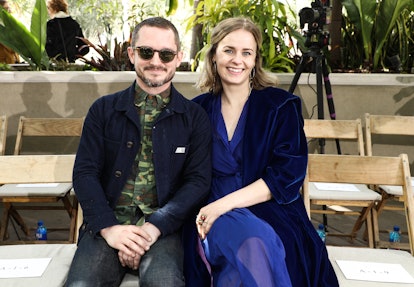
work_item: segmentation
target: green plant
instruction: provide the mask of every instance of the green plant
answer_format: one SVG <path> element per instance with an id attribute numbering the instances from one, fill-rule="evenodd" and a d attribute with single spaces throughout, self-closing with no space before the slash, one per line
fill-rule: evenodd
<path id="1" fill-rule="evenodd" d="M 411 5 L 411 8 L 406 9 L 400 14 L 392 31 L 387 39 L 383 49 L 386 53 L 386 57 L 389 58 L 398 56 L 401 63 L 401 70 L 409 72 L 409 70 L 413 67 L 414 47 L 414 34 L 411 32 L 414 31 L 414 1 Z"/>
<path id="2" fill-rule="evenodd" d="M 17 52 L 23 59 L 29 63 L 33 70 L 37 70 L 48 69 L 49 65 L 49 59 L 45 50 L 46 36 L 47 8 L 44 0 L 37 0 L 32 14 L 30 31 L 19 21 L 16 19 L 4 9 L 0 7 L 0 43 L 4 44 Z"/>
<path id="3" fill-rule="evenodd" d="M 408 8 L 413 5 L 411 0 L 341 0 L 342 5 L 346 8 L 346 14 L 344 15 L 343 38 L 344 42 L 343 47 L 344 51 L 343 55 L 344 59 L 344 64 L 354 68 L 359 64 L 362 69 L 370 71 L 376 71 L 386 69 L 385 60 L 390 54 L 390 49 L 395 47 L 389 44 L 397 39 L 400 46 L 398 53 L 407 54 L 401 51 L 407 50 L 407 46 L 412 39 L 408 28 L 409 24 L 406 21 L 411 13 Z"/>
<path id="4" fill-rule="evenodd" d="M 198 3 L 195 13 L 187 21 L 187 30 L 191 29 L 196 25 L 202 24 L 203 43 L 200 46 L 204 46 L 197 55 L 192 68 L 195 71 L 199 61 L 203 59 L 206 47 L 210 40 L 210 33 L 217 23 L 226 18 L 237 16 L 248 16 L 263 30 L 263 45 L 262 49 L 263 63 L 264 67 L 270 71 L 275 72 L 293 72 L 294 64 L 290 57 L 292 46 L 286 44 L 286 40 L 292 42 L 292 35 L 296 35 L 294 27 L 288 23 L 288 7 L 279 1 L 273 0 L 258 0 L 254 1 L 242 0 L 230 1 L 232 0 L 218 0 L 202 1 Z M 294 15 L 292 11 L 289 12 Z"/>
<path id="5" fill-rule="evenodd" d="M 130 71 L 133 67 L 129 59 L 127 52 L 127 47 L 130 45 L 129 42 L 118 42 L 116 38 L 115 38 L 113 47 L 114 49 L 113 57 L 111 57 L 111 53 L 109 49 L 107 44 L 103 45 L 95 45 L 87 39 L 85 38 L 82 40 L 90 47 L 96 51 L 100 55 L 95 59 L 93 56 L 90 60 L 84 57 L 80 58 L 83 62 L 92 67 L 96 70 L 103 71 Z"/>
<path id="6" fill-rule="evenodd" d="M 0 71 L 10 71 L 11 69 L 9 65 L 7 64 L 0 63 Z"/>

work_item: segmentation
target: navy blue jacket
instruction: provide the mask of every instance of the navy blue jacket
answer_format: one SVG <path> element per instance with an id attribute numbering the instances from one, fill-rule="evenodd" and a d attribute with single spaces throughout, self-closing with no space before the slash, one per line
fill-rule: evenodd
<path id="1" fill-rule="evenodd" d="M 129 175 L 140 144 L 140 120 L 134 105 L 135 87 L 135 82 L 128 89 L 97 99 L 90 108 L 85 120 L 82 135 L 76 157 L 73 174 L 73 181 L 74 189 L 83 210 L 84 220 L 95 233 L 104 228 L 119 224 L 114 214 L 113 210 Z M 205 199 L 210 189 L 211 173 L 211 131 L 210 124 L 207 114 L 199 105 L 184 98 L 173 86 L 171 92 L 171 100 L 158 117 L 153 128 L 153 155 L 159 210 L 152 214 L 147 220 L 159 228 L 163 237 L 178 230 L 189 215 L 195 212 L 195 208 Z"/>

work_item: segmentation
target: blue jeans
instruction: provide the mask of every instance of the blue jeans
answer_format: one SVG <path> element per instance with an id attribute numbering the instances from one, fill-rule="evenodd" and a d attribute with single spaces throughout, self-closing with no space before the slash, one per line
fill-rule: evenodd
<path id="1" fill-rule="evenodd" d="M 99 235 L 93 234 L 92 230 L 88 230 L 87 225 L 82 225 L 80 233 L 80 237 L 77 250 L 73 259 L 69 272 L 66 284 L 67 287 L 93 287 L 106 286 L 111 287 L 120 285 L 124 276 L 127 272 L 137 274 L 137 286 L 143 287 L 173 287 L 185 286 L 183 271 L 183 250 L 181 240 L 180 232 L 160 238 L 141 259 L 139 270 L 135 271 L 129 268 L 122 267 L 118 258 L 118 251 L 109 246 L 103 238 Z"/>

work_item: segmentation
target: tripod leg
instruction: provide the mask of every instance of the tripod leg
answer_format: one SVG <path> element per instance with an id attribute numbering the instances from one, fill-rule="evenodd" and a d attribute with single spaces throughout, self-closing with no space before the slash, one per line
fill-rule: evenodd
<path id="1" fill-rule="evenodd" d="M 317 91 L 317 99 L 318 115 L 318 119 L 324 119 L 323 93 L 323 89 L 322 85 L 323 85 L 322 79 L 323 73 L 323 57 L 321 54 L 316 57 L 315 66 L 316 77 Z M 320 154 L 324 154 L 325 152 L 325 139 L 323 138 L 322 137 L 319 141 Z M 323 223 L 325 227 L 325 231 L 328 232 L 327 227 L 328 223 L 327 214 L 323 214 Z M 323 205 L 323 210 L 327 209 L 326 205 Z"/>
<path id="2" fill-rule="evenodd" d="M 317 94 L 317 99 L 318 115 L 318 119 L 324 119 L 324 113 L 323 98 L 322 67 L 322 58 L 323 57 L 320 56 L 316 57 L 316 59 L 315 66 L 316 64 L 315 70 L 316 74 Z M 319 139 L 319 143 L 320 153 L 323 154 L 325 153 L 325 139 Z"/>
<path id="3" fill-rule="evenodd" d="M 334 103 L 332 92 L 331 85 L 329 78 L 329 72 L 327 66 L 326 59 L 327 58 L 323 57 L 322 62 L 322 70 L 324 79 L 324 83 L 327 101 L 330 117 L 331 119 L 335 120 L 336 118 L 335 108 Z M 341 151 L 340 142 L 339 144 L 339 139 L 335 139 L 336 143 L 337 153 L 342 155 Z"/>
<path id="4" fill-rule="evenodd" d="M 306 60 L 308 57 L 305 53 L 301 59 L 298 66 L 297 67 L 296 72 L 293 79 L 289 89 L 290 94 L 291 93 L 293 93 L 297 85 L 297 83 L 305 67 L 306 61 Z"/>

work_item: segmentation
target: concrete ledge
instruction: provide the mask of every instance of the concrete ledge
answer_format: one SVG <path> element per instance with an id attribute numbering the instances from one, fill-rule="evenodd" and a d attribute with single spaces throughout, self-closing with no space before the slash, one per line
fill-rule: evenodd
<path id="1" fill-rule="evenodd" d="M 103 72 L 81 71 L 55 72 L 43 71 L 39 72 L 25 71 L 17 72 L 0 72 L 0 114 L 6 114 L 9 120 L 6 153 L 10 154 L 13 150 L 18 118 L 22 115 L 29 117 L 81 117 L 85 116 L 89 107 L 94 100 L 102 96 L 128 87 L 135 78 L 135 72 Z M 414 115 L 414 74 L 337 74 L 329 74 L 331 86 L 336 119 L 352 119 L 359 118 L 363 119 L 364 113 L 400 115 Z M 316 74 L 302 73 L 294 92 L 303 100 L 303 118 L 318 118 L 316 87 Z M 200 73 L 188 72 L 177 72 L 173 80 L 177 89 L 190 99 L 200 93 L 194 86 Z M 414 161 L 414 140 L 400 140 L 391 148 L 394 154 L 401 151 L 409 154 L 410 162 Z M 295 74 L 277 74 L 282 89 L 289 89 Z M 323 112 L 324 118 L 328 119 L 333 114 L 328 107 L 325 93 L 322 99 L 324 103 Z M 355 153 L 352 148 L 348 149 L 345 141 L 342 149 L 342 153 Z M 332 147 L 326 146 L 326 152 L 337 152 L 333 143 Z M 383 154 L 389 153 L 390 145 L 384 145 Z"/>
<path id="2" fill-rule="evenodd" d="M 45 77 L 49 83 L 60 83 L 75 82 L 84 83 L 93 82 L 98 83 L 125 82 L 129 83 L 135 79 L 135 72 L 104 72 L 86 71 L 78 72 L 74 71 L 62 72 L 40 71 L 39 72 L 27 71 L 14 72 L 12 71 L 0 71 L 0 83 L 12 83 L 43 82 Z M 345 73 L 336 74 L 334 73 L 329 75 L 330 80 L 333 85 L 350 85 L 373 86 L 414 86 L 414 75 L 410 74 L 361 74 Z M 199 77 L 200 73 L 196 72 L 176 72 L 174 79 L 174 83 L 195 83 Z M 316 84 L 316 78 L 315 74 L 310 74 L 309 79 L 307 73 L 303 73 L 298 81 L 298 85 L 306 85 L 308 81 L 312 84 Z M 295 74 L 289 73 L 277 74 L 281 85 L 290 85 Z"/>

